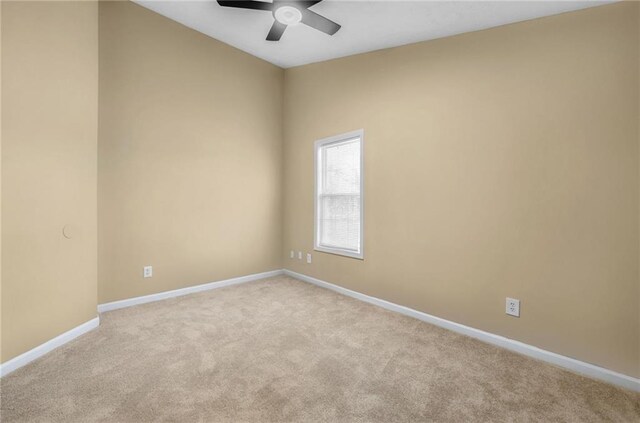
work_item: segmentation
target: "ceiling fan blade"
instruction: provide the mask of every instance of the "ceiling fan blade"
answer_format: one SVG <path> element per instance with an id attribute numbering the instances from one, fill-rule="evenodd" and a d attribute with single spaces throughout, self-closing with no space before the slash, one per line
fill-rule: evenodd
<path id="1" fill-rule="evenodd" d="M 287 26 L 287 25 L 281 23 L 275 20 L 267 36 L 266 40 L 271 41 L 279 41 L 283 34 Z"/>
<path id="2" fill-rule="evenodd" d="M 303 8 L 308 8 L 314 5 L 323 1 L 324 0 L 273 0 L 274 5 L 279 7 L 281 5 L 286 5 L 295 6 L 300 9 Z"/>
<path id="3" fill-rule="evenodd" d="M 305 8 L 308 8 L 324 0 L 296 0 L 295 3 Z"/>
<path id="4" fill-rule="evenodd" d="M 308 9 L 305 9 L 301 11 L 302 13 L 302 23 L 314 28 L 329 35 L 335 34 L 341 27 L 340 25 Z"/>
<path id="5" fill-rule="evenodd" d="M 218 3 L 220 6 L 237 8 L 257 10 L 273 11 L 273 3 L 269 2 L 260 1 L 242 0 L 218 0 Z"/>

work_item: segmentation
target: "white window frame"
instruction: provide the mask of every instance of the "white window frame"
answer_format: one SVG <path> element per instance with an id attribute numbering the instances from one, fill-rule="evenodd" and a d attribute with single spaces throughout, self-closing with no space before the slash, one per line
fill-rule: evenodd
<path id="1" fill-rule="evenodd" d="M 327 253 L 364 260 L 364 129 L 357 130 L 315 141 L 314 146 L 314 172 L 315 176 L 314 181 L 314 250 Z M 330 144 L 335 144 L 351 140 L 356 138 L 360 138 L 360 232 L 359 236 L 360 240 L 360 247 L 359 251 L 325 246 L 319 244 L 319 232 L 320 228 L 319 215 L 320 213 L 319 208 L 320 204 L 319 199 L 319 187 L 321 166 L 319 161 L 321 148 Z"/>

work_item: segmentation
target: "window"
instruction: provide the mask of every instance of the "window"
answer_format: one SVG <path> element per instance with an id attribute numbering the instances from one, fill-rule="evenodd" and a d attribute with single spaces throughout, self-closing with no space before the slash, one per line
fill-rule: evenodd
<path id="1" fill-rule="evenodd" d="M 315 146 L 315 167 L 316 171 L 315 204 L 315 250 L 361 259 L 363 258 L 363 203 L 362 190 L 363 186 L 362 157 L 363 129 L 338 136 L 316 141 Z"/>

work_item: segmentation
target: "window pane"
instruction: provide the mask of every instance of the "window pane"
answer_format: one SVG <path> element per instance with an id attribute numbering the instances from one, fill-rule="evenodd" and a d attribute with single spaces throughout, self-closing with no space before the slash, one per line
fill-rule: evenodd
<path id="1" fill-rule="evenodd" d="M 361 248 L 361 223 L 360 184 L 361 142 L 360 138 L 352 138 L 342 142 L 327 144 L 320 147 L 320 156 L 318 180 L 318 234 L 318 246 L 343 250 L 349 250 L 355 253 L 359 253 Z"/>
<path id="2" fill-rule="evenodd" d="M 329 247 L 334 247 L 356 251 L 360 249 L 360 195 L 325 195 L 320 197 L 320 244 Z"/>
<path id="3" fill-rule="evenodd" d="M 323 194 L 336 193 L 347 193 L 351 194 L 360 192 L 360 143 L 358 139 L 350 142 L 331 145 L 324 147 L 324 168 Z"/>

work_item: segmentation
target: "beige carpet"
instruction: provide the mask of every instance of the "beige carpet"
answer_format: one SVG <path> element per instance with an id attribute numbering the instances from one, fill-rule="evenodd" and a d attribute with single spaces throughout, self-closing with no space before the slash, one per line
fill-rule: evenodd
<path id="1" fill-rule="evenodd" d="M 146 422 L 155 421 L 188 422 L 354 422 L 472 422 L 640 422 L 640 395 L 610 386 L 353 299 L 283 276 L 102 314 L 101 327 L 2 379 L 1 422 Z"/>

